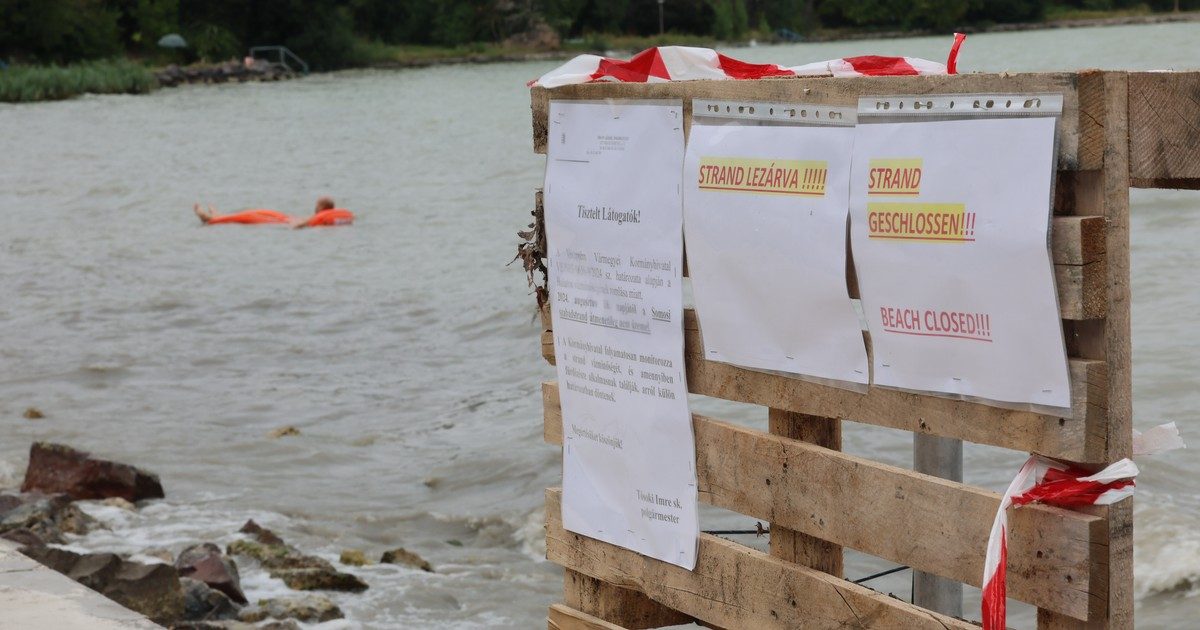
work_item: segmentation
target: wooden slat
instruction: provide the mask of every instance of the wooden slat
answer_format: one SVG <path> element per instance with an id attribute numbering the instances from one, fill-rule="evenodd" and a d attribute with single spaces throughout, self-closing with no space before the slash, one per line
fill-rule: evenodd
<path id="1" fill-rule="evenodd" d="M 1129 171 L 1133 186 L 1148 188 L 1200 188 L 1200 72 L 1139 72 L 1128 74 L 1128 115 Z"/>
<path id="2" fill-rule="evenodd" d="M 1063 119 L 1058 128 L 1058 168 L 1068 170 L 1095 168 L 1101 160 L 1096 153 L 1084 153 L 1080 147 L 1101 144 L 1102 129 L 1094 126 L 1082 127 L 1076 87 L 1079 75 L 1070 73 L 979 74 L 948 76 L 821 78 L 793 78 L 752 81 L 688 81 L 647 84 L 611 83 L 573 85 L 549 89 L 535 87 L 531 91 L 534 151 L 545 154 L 549 99 L 666 98 L 682 98 L 689 128 L 691 116 L 691 99 L 707 99 L 818 103 L 855 107 L 859 96 L 900 94 L 1009 93 L 1061 93 L 1064 97 Z"/>
<path id="3" fill-rule="evenodd" d="M 697 415 L 693 415 L 699 496 L 702 501 L 843 546 L 975 586 L 981 586 L 983 555 L 993 516 L 999 506 L 1000 494 L 728 423 Z M 1030 506 L 1010 511 L 1009 572 L 1008 596 L 1063 614 L 1087 619 L 1090 598 L 1104 598 L 1103 585 L 1092 584 L 1092 560 L 1104 543 L 1102 518 L 1045 506 Z M 543 385 L 546 434 L 550 443 L 562 443 L 562 419 L 556 383 Z"/>
<path id="4" fill-rule="evenodd" d="M 701 533 L 695 572 L 652 559 L 626 549 L 566 531 L 561 523 L 561 489 L 548 489 L 546 495 L 547 558 L 560 565 L 617 585 L 637 590 L 668 607 L 725 628 L 926 628 L 937 630 L 978 628 L 972 623 L 932 613 L 902 601 L 807 567 L 784 561 L 736 543 Z"/>
<path id="5" fill-rule="evenodd" d="M 547 622 L 548 630 L 628 630 L 620 626 L 610 623 L 599 618 L 576 610 L 560 604 L 556 604 L 549 607 Z"/>
<path id="6" fill-rule="evenodd" d="M 701 338 L 695 313 L 689 309 L 684 314 L 686 373 L 689 391 L 696 394 L 761 405 L 793 412 L 966 440 L 1080 462 L 1105 462 L 1105 442 L 1108 438 L 1106 411 L 1106 366 L 1103 361 L 1074 359 L 1069 360 L 1073 416 L 1069 418 L 995 407 L 972 402 L 916 394 L 874 386 L 862 393 L 805 381 L 798 378 L 752 370 L 703 359 Z M 543 356 L 553 363 L 554 352 L 553 331 L 546 331 L 542 336 Z"/>

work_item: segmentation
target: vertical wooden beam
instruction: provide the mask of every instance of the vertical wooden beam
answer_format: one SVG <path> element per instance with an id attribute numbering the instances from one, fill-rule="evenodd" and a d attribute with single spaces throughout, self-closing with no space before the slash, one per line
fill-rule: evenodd
<path id="1" fill-rule="evenodd" d="M 770 555 L 810 567 L 839 577 L 843 576 L 843 554 L 840 546 L 809 535 L 772 524 L 770 531 Z M 841 450 L 841 424 L 839 420 L 807 415 L 771 408 L 769 412 L 769 431 L 773 434 L 811 443 L 835 450 Z M 782 464 L 786 475 L 788 465 L 785 460 Z"/>
<path id="2" fill-rule="evenodd" d="M 629 630 L 638 630 L 690 623 L 694 620 L 689 616 L 671 609 L 651 599 L 641 592 L 620 587 L 569 569 L 564 569 L 564 603 L 569 607 Z"/>
<path id="3" fill-rule="evenodd" d="M 1107 309 L 1105 319 L 1075 328 L 1076 342 L 1106 361 L 1108 375 L 1107 388 L 1108 414 L 1104 429 L 1105 461 L 1110 463 L 1132 455 L 1132 402 L 1131 309 L 1129 241 L 1130 137 L 1128 74 L 1123 72 L 1090 72 L 1079 75 L 1080 133 L 1100 141 L 1080 144 L 1081 162 L 1099 162 L 1102 169 L 1092 177 L 1079 178 L 1075 201 L 1082 214 L 1103 215 L 1106 220 L 1106 289 Z M 1038 628 L 1045 629 L 1107 628 L 1123 630 L 1133 628 L 1132 498 L 1107 508 L 1097 508 L 1092 512 L 1104 516 L 1108 547 L 1095 553 L 1091 584 L 1107 585 L 1107 598 L 1095 598 L 1086 623 L 1042 610 L 1038 610 Z"/>

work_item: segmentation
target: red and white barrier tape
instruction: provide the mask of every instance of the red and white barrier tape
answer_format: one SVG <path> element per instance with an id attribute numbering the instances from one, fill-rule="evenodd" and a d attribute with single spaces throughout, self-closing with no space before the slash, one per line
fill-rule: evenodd
<path id="1" fill-rule="evenodd" d="M 606 81 L 625 82 L 658 82 L 707 79 L 712 80 L 737 80 L 800 76 L 830 76 L 834 77 L 936 75 L 955 74 L 959 50 L 966 36 L 956 32 L 946 64 L 913 57 L 890 57 L 870 55 L 837 59 L 789 67 L 772 64 L 756 64 L 740 61 L 707 48 L 667 46 L 646 49 L 628 60 L 615 59 L 588 54 L 575 57 L 529 84 L 550 88 L 564 85 Z"/>
<path id="2" fill-rule="evenodd" d="M 1006 627 L 1007 508 L 1035 502 L 1069 508 L 1090 505 L 1109 505 L 1133 495 L 1138 468 L 1130 459 L 1123 459 L 1094 474 L 1041 456 L 1032 455 L 1023 465 L 1003 496 L 990 533 L 985 558 L 981 611 L 984 630 L 1001 630 Z M 1149 429 L 1146 433 L 1134 432 L 1134 455 L 1142 456 L 1185 447 L 1174 422 Z"/>

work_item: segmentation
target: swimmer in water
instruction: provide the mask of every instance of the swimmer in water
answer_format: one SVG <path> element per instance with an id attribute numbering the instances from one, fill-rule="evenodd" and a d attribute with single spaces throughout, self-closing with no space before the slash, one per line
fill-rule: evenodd
<path id="1" fill-rule="evenodd" d="M 317 200 L 313 215 L 307 219 L 298 219 L 278 211 L 258 208 L 246 210 L 228 215 L 219 215 L 214 207 L 210 205 L 203 209 L 198 202 L 192 209 L 203 225 L 210 225 L 227 223 L 248 224 L 287 224 L 297 228 L 345 225 L 353 224 L 354 215 L 350 211 L 336 207 L 334 200 L 326 195 Z"/>

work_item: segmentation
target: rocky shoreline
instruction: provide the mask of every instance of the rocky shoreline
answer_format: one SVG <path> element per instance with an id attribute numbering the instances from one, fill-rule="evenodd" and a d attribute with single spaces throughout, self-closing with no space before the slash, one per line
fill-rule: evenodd
<path id="1" fill-rule="evenodd" d="M 301 76 L 282 64 L 248 58 L 243 61 L 231 60 L 223 63 L 211 64 L 196 64 L 185 66 L 171 65 L 154 72 L 155 77 L 161 87 L 174 87 L 185 84 L 211 84 L 215 83 L 276 81 L 294 78 Z"/>
<path id="2" fill-rule="evenodd" d="M 322 558 L 305 553 L 284 541 L 278 534 L 250 520 L 238 531 L 242 537 L 223 549 L 217 544 L 201 541 L 185 546 L 177 555 L 166 549 L 147 549 L 138 556 L 159 558 L 160 562 L 139 562 L 115 553 L 80 553 L 62 548 L 90 532 L 107 527 L 80 507 L 78 501 L 97 501 L 131 511 L 166 496 L 157 475 L 126 464 L 105 460 L 64 445 L 40 442 L 32 444 L 26 475 L 18 493 L 0 492 L 0 537 L 21 545 L 20 552 L 161 625 L 182 630 L 299 629 L 299 623 L 317 623 L 345 617 L 335 602 L 322 592 L 361 593 L 370 587 L 362 578 Z M 242 571 L 262 572 L 298 594 L 252 602 L 241 587 Z M 385 551 L 378 562 L 405 565 L 415 570 L 433 572 L 432 566 L 415 553 L 399 548 Z M 346 568 L 371 564 L 361 550 L 344 550 L 338 563 Z"/>

